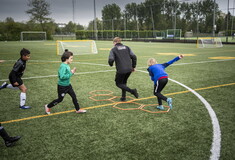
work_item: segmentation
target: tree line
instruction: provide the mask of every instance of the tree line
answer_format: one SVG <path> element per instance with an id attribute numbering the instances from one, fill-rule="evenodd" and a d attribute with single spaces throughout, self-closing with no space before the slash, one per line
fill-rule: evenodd
<path id="1" fill-rule="evenodd" d="M 0 40 L 20 40 L 20 31 L 46 31 L 49 38 L 49 40 L 51 35 L 58 34 L 67 34 L 76 33 L 78 34 L 86 32 L 95 33 L 94 30 L 98 30 L 102 35 L 106 31 L 131 31 L 135 32 L 152 31 L 154 32 L 169 29 L 182 29 L 182 33 L 189 31 L 196 33 L 213 33 L 213 29 L 215 33 L 223 31 L 230 35 L 233 31 L 233 17 L 230 13 L 226 14 L 220 11 L 217 3 L 214 4 L 214 0 L 201 0 L 196 2 L 192 2 L 173 0 L 147 0 L 139 4 L 133 2 L 133 3 L 126 4 L 124 9 L 122 12 L 121 7 L 114 3 L 105 5 L 102 10 L 102 19 L 97 18 L 90 21 L 87 27 L 71 21 L 62 27 L 55 22 L 50 16 L 50 4 L 43 0 L 28 0 L 28 5 L 29 9 L 25 12 L 30 15 L 30 20 L 27 22 L 15 22 L 12 17 L 7 17 L 4 21 L 0 21 Z M 213 24 L 213 20 L 215 20 L 216 28 Z M 97 29 L 93 27 L 97 25 Z"/>

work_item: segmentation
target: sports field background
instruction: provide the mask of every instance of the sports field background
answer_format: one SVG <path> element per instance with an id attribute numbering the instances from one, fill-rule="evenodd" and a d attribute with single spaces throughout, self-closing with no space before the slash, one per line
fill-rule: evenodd
<path id="1" fill-rule="evenodd" d="M 19 135 L 23 137 L 14 147 L 6 148 L 2 140 L 0 140 L 0 159 L 60 159 L 64 158 L 71 159 L 120 159 L 124 160 L 137 159 L 198 160 L 210 159 L 210 155 L 218 155 L 222 160 L 235 159 L 235 141 L 235 103 L 234 99 L 235 79 L 235 45 L 225 45 L 221 48 L 200 49 L 196 48 L 196 44 L 129 42 L 122 42 L 130 47 L 137 56 L 137 71 L 132 74 L 128 82 L 129 88 L 137 88 L 140 96 L 136 101 L 131 94 L 130 102 L 122 104 L 117 104 L 121 91 L 114 84 L 115 67 L 109 67 L 107 62 L 109 51 L 113 46 L 111 41 L 96 41 L 99 54 L 74 56 L 74 62 L 69 66 L 77 67 L 77 71 L 70 81 L 76 93 L 81 107 L 89 111 L 85 114 L 76 114 L 70 96 L 66 96 L 63 102 L 52 108 L 52 115 L 48 116 L 44 114 L 44 105 L 57 98 L 57 73 L 60 63 L 60 56 L 56 56 L 56 48 L 54 40 L 44 42 L 0 42 L 0 58 L 6 62 L 0 64 L 0 84 L 8 79 L 8 75 L 19 56 L 19 51 L 24 47 L 31 51 L 31 58 L 27 63 L 27 67 L 23 79 L 27 89 L 27 104 L 33 107 L 29 110 L 19 110 L 19 91 L 7 89 L 0 90 L 0 121 L 11 136 Z M 160 63 L 167 62 L 179 54 L 185 54 L 184 58 L 170 66 L 166 70 L 170 78 L 194 90 L 210 105 L 216 116 L 211 118 L 205 104 L 194 94 L 184 87 L 170 80 L 162 93 L 173 98 L 173 110 L 163 113 L 149 113 L 158 111 L 156 107 L 157 101 L 153 94 L 153 84 L 146 72 L 147 66 L 147 59 L 153 57 Z M 221 144 L 215 147 L 216 151 L 210 152 L 214 141 L 213 134 L 221 138 Z M 212 122 L 214 118 L 218 118 L 220 135 L 214 132 Z M 90 91 L 94 94 L 110 94 L 106 95 L 93 97 L 98 100 L 111 99 L 106 101 L 92 101 Z M 145 110 L 135 109 L 143 105 Z"/>

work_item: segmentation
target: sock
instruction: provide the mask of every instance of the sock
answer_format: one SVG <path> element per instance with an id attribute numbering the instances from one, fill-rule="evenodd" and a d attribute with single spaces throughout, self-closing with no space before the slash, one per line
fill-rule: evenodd
<path id="1" fill-rule="evenodd" d="M 15 89 L 20 89 L 17 87 L 13 87 L 12 84 L 8 84 L 6 87 L 6 88 Z"/>
<path id="2" fill-rule="evenodd" d="M 20 95 L 20 106 L 24 106 L 26 101 L 26 93 L 21 92 Z"/>

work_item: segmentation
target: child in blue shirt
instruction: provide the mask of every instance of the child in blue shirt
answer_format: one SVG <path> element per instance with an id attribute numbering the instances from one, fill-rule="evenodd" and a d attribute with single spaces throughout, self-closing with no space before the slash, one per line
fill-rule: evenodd
<path id="1" fill-rule="evenodd" d="M 154 95 L 157 96 L 159 106 L 157 106 L 157 109 L 164 110 L 164 108 L 162 104 L 162 100 L 166 101 L 170 107 L 171 110 L 172 108 L 172 98 L 168 98 L 161 94 L 161 92 L 166 85 L 168 81 L 168 75 L 165 71 L 165 68 L 182 58 L 185 57 L 182 55 L 180 55 L 178 56 L 172 60 L 166 63 L 161 64 L 157 64 L 157 62 L 154 58 L 150 58 L 147 63 L 148 63 L 149 68 L 147 69 L 151 78 L 152 81 L 154 81 Z"/>

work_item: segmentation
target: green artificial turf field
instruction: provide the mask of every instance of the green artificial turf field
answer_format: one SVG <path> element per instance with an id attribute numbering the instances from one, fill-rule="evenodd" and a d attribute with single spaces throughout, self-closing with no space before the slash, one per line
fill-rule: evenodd
<path id="1" fill-rule="evenodd" d="M 189 160 L 221 159 L 226 160 L 235 158 L 235 103 L 234 99 L 235 83 L 235 45 L 225 45 L 221 48 L 210 48 L 198 49 L 195 44 L 163 43 L 133 42 L 122 42 L 131 48 L 138 58 L 136 72 L 132 73 L 128 81 L 128 87 L 137 88 L 140 98 L 136 99 L 129 94 L 128 103 L 118 103 L 122 91 L 116 87 L 114 82 L 115 72 L 115 67 L 109 67 L 107 62 L 109 51 L 113 46 L 111 41 L 96 41 L 99 54 L 74 56 L 74 62 L 69 66 L 77 68 L 77 72 L 71 79 L 71 83 L 76 93 L 81 108 L 87 109 L 87 114 L 76 114 L 70 96 L 67 94 L 63 102 L 52 108 L 51 115 L 44 115 L 44 105 L 57 98 L 57 73 L 60 63 L 60 56 L 56 56 L 56 46 L 54 41 L 46 41 L 44 42 L 0 42 L 0 59 L 5 60 L 0 66 L 0 84 L 8 80 L 8 76 L 15 62 L 19 57 L 19 51 L 24 47 L 31 51 L 31 58 L 27 63 L 27 67 L 23 77 L 24 84 L 28 87 L 26 104 L 32 106 L 32 109 L 26 110 L 19 109 L 19 90 L 4 89 L 0 90 L 0 121 L 11 136 L 19 135 L 23 138 L 10 148 L 5 147 L 3 140 L 0 140 L 0 159 L 64 159 L 101 160 L 105 159 L 136 160 L 154 160 L 158 159 L 169 160 Z M 185 54 L 184 58 L 170 66 L 166 69 L 170 79 L 162 93 L 169 97 L 173 98 L 173 109 L 160 112 L 156 109 L 157 101 L 153 94 L 153 84 L 147 72 L 147 60 L 152 57 L 160 63 L 167 62 L 180 54 Z"/>

